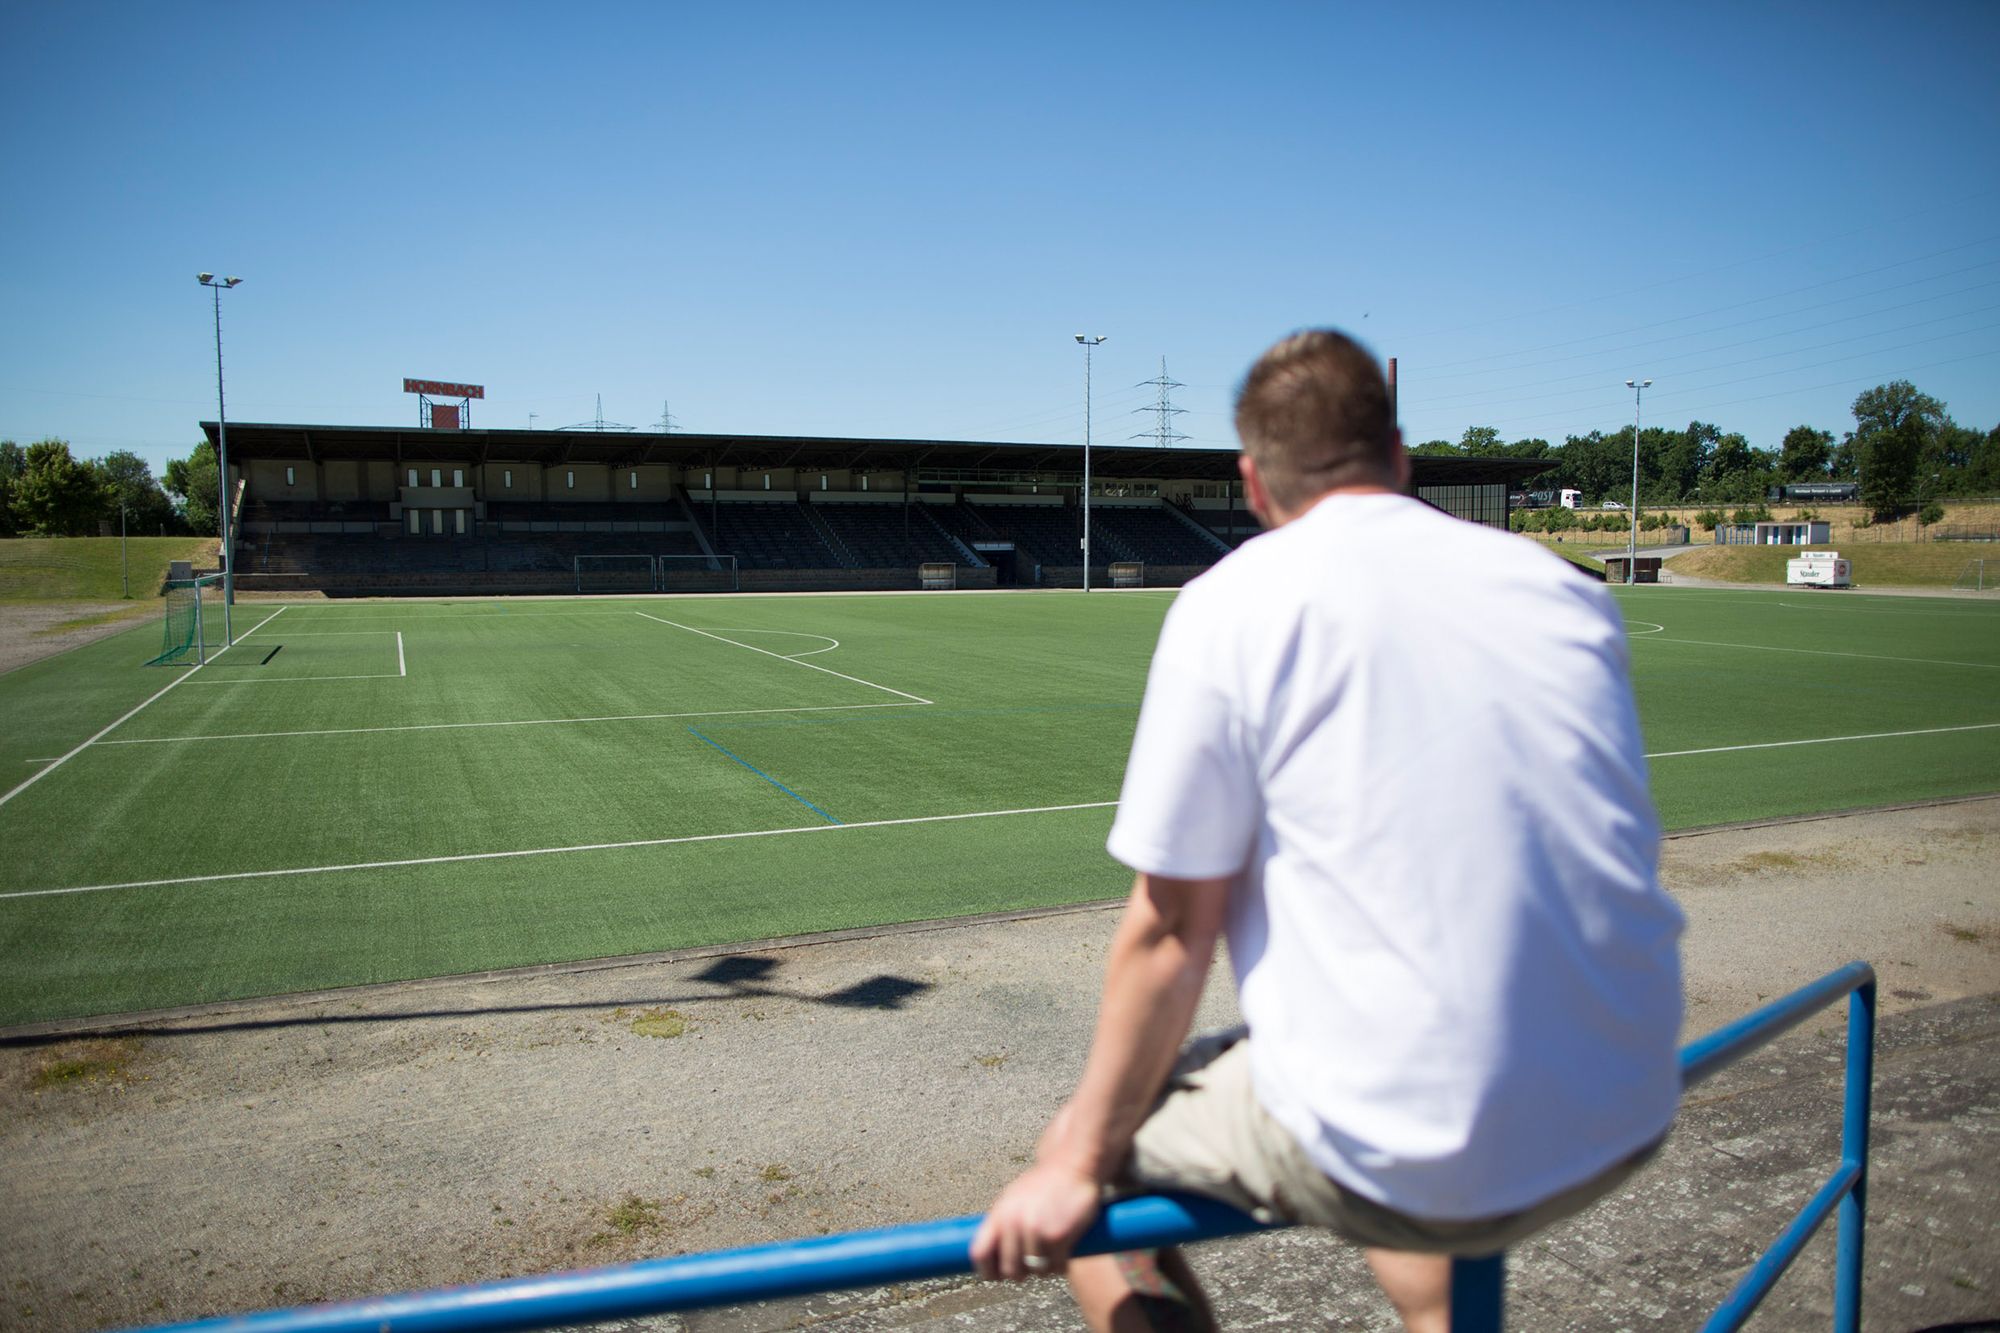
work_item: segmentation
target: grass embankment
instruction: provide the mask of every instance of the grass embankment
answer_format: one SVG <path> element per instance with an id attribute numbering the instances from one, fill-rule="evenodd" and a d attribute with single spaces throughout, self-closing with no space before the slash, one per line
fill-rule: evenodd
<path id="1" fill-rule="evenodd" d="M 1972 560 L 1987 558 L 1989 588 L 2000 574 L 2000 546 L 1963 543 L 1897 543 L 1825 544 L 1849 560 L 1851 577 L 1856 587 L 1950 587 Z M 1785 584 L 1787 562 L 1809 548 L 1794 546 L 1708 546 L 1675 556 L 1667 567 L 1673 574 L 1745 584 Z"/>
<path id="2" fill-rule="evenodd" d="M 102 538 L 27 538 L 0 540 L 0 602 L 106 602 L 120 600 L 124 593 L 119 537 Z M 134 600 L 159 596 L 171 560 L 189 560 L 202 567 L 216 563 L 218 542 L 214 539 L 194 537 L 132 537 L 127 544 L 131 595 Z"/>

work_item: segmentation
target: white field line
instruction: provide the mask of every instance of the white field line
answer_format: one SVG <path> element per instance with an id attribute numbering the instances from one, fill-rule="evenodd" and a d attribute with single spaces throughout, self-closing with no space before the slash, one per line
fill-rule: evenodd
<path id="1" fill-rule="evenodd" d="M 4 900 L 220 882 L 487 861 L 617 850 L 636 849 L 792 835 L 920 825 L 1115 807 L 1116 801 L 1096 802 L 836 824 L 820 824 L 783 828 L 543 848 L 192 876 L 0 893 L 0 900 Z"/>
<path id="2" fill-rule="evenodd" d="M 198 666 L 182 674 L 178 675 L 160 690 L 65 754 L 55 759 L 22 782 L 0 796 L 0 807 L 54 771 L 178 686 L 194 677 L 203 667 Z M 254 625 L 236 640 L 237 645 L 282 613 L 287 607 L 282 607 Z M 226 644 L 207 660 L 213 661 L 235 645 Z"/>
<path id="3" fill-rule="evenodd" d="M 1991 723 L 1813 738 L 1774 742 L 1741 744 L 1666 752 L 1652 752 L 1645 756 L 1648 760 L 1672 757 L 1680 757 L 1788 747 L 1984 730 L 2000 729 L 2000 722 Z"/>
<path id="4" fill-rule="evenodd" d="M 363 674 L 292 677 L 246 677 L 209 679 L 197 681 L 192 683 L 207 686 L 233 686 L 258 683 L 310 683 L 328 681 L 382 679 L 399 679 L 399 673 Z"/>
<path id="5" fill-rule="evenodd" d="M 643 612 L 633 612 L 637 616 L 781 660 L 793 662 L 798 665 L 907 699 L 921 705 L 932 705 L 933 701 L 906 692 L 865 680 L 818 665 L 724 637 L 720 635 L 675 622 Z"/>
<path id="6" fill-rule="evenodd" d="M 1694 640 L 1647 635 L 1650 643 L 1674 643 L 1809 655 L 1831 656 L 1927 665 L 1941 665 L 1979 669 L 2000 670 L 2000 663 L 1976 663 L 1953 660 L 1880 655 L 1832 650 L 1817 650 L 1733 642 Z"/>
<path id="7" fill-rule="evenodd" d="M 859 705 L 837 705 L 701 711 L 543 719 L 483 721 L 431 724 L 412 724 L 320 729 L 123 739 L 102 742 L 102 746 L 245 740 L 367 734 L 382 732 L 417 732 L 468 729 L 568 725 L 799 713 L 916 707 L 916 703 L 882 703 Z"/>
<path id="8" fill-rule="evenodd" d="M 310 683 L 330 681 L 406 678 L 407 672 L 402 633 L 398 631 L 353 631 L 347 633 L 362 634 L 395 634 L 399 672 L 295 677 L 267 677 L 261 676 L 211 679 L 194 682 L 201 685 L 218 686 L 229 686 L 253 683 Z M 304 636 L 288 636 L 288 638 L 314 636 L 309 634 Z"/>
<path id="9" fill-rule="evenodd" d="M 835 650 L 841 646 L 839 640 L 829 636 L 804 632 L 760 629 L 728 628 L 720 632 L 732 634 L 774 634 L 792 637 L 802 637 L 816 639 L 821 641 L 827 646 L 812 650 L 780 655 L 792 660 Z"/>
<path id="10" fill-rule="evenodd" d="M 328 630 L 290 631 L 287 635 L 288 640 L 303 637 L 366 636 L 372 635 L 379 636 L 395 634 L 400 631 L 383 629 L 381 630 Z"/>

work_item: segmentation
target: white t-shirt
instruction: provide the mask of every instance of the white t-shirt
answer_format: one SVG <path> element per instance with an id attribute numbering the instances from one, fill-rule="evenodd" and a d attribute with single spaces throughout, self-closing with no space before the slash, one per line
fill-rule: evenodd
<path id="1" fill-rule="evenodd" d="M 1185 588 L 1168 615 L 1155 653 L 1109 850 L 1133 869 L 1181 879 L 1236 875 L 1227 929 L 1259 1100 L 1333 1179 L 1369 1198 L 1422 1218 L 1459 1221 L 1517 1211 L 1585 1180 L 1663 1134 L 1677 1107 L 1681 912 L 1656 883 L 1658 841 L 1619 612 L 1607 592 L 1526 541 L 1449 517 L 1402 495 L 1334 494 L 1288 525 L 1252 540 Z"/>

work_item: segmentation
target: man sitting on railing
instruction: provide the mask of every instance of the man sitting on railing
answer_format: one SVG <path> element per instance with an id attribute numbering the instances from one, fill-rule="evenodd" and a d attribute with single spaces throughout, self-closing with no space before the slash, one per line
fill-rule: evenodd
<path id="1" fill-rule="evenodd" d="M 1606 591 L 1520 539 L 1448 517 L 1402 494 L 1409 472 L 1379 368 L 1344 335 L 1317 330 L 1278 343 L 1251 369 L 1236 404 L 1246 496 L 1269 532 L 1190 584 L 1169 613 L 1156 650 L 1109 850 L 1138 874 L 1109 958 L 1096 1034 L 1079 1087 L 1043 1134 L 1036 1163 L 999 1196 L 976 1237 L 973 1258 L 983 1274 L 1011 1279 L 1064 1270 L 1093 1328 L 1202 1328 L 1214 1322 L 1183 1258 L 1172 1252 L 1068 1260 L 1107 1191 L 1186 1190 L 1215 1196 L 1263 1219 L 1326 1226 L 1364 1246 L 1374 1273 L 1412 1332 L 1447 1327 L 1449 1254 L 1488 1255 L 1603 1195 L 1645 1161 L 1677 1107 L 1681 913 L 1656 883 L 1657 840 L 1619 610 Z M 1180 1056 L 1217 940 L 1226 928 L 1246 1031 L 1195 1041 Z"/>

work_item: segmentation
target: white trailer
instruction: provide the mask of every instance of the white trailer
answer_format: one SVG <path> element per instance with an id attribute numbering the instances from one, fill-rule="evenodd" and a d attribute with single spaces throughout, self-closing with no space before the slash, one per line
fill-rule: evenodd
<path id="1" fill-rule="evenodd" d="M 1822 552 L 1806 551 L 1787 562 L 1787 584 L 1814 587 L 1848 587 L 1851 583 L 1849 561 L 1840 557 L 1837 552 Z"/>

